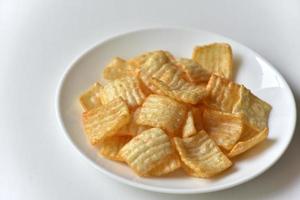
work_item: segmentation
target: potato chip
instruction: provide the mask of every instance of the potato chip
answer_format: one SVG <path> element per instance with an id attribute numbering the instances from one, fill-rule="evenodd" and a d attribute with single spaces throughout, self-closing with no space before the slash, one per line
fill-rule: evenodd
<path id="1" fill-rule="evenodd" d="M 179 130 L 183 124 L 185 120 L 186 114 L 186 106 L 177 102 L 174 100 L 164 96 L 156 95 L 151 95 L 147 97 L 142 106 L 139 114 L 136 121 L 137 124 L 149 126 L 162 128 L 162 129 L 167 131 L 170 135 L 174 135 L 179 134 Z"/>
<path id="2" fill-rule="evenodd" d="M 229 44 L 223 43 L 215 43 L 211 44 L 202 46 L 198 46 L 194 49 L 193 53 L 192 58 L 210 73 L 214 73 L 228 79 L 231 79 L 233 74 L 233 61 L 232 50 Z"/>
<path id="3" fill-rule="evenodd" d="M 242 91 L 240 100 L 237 103 L 232 112 L 235 113 L 242 113 L 247 123 L 258 130 L 262 130 L 267 127 L 268 127 L 268 118 L 272 107 L 270 105 L 253 94 L 247 89 L 243 86 L 241 86 Z"/>
<path id="4" fill-rule="evenodd" d="M 175 137 L 174 140 L 176 148 L 179 153 L 182 162 L 184 163 L 183 168 L 190 174 L 194 176 L 199 177 L 206 178 L 211 177 L 225 170 L 230 167 L 232 163 L 219 148 L 212 139 L 210 139 L 208 135 L 204 131 L 200 131 L 197 135 L 187 138 L 181 138 Z"/>
<path id="5" fill-rule="evenodd" d="M 165 58 L 169 60 L 170 61 L 175 61 L 175 59 L 172 55 L 172 54 L 166 51 L 157 50 L 159 51 L 154 51 L 145 53 L 138 56 L 134 58 L 128 60 L 128 64 L 129 63 L 134 66 L 138 68 L 139 68 L 150 58 L 148 57 L 155 56 L 162 58 Z"/>
<path id="6" fill-rule="evenodd" d="M 92 144 L 96 144 L 100 142 L 105 138 L 116 134 L 119 129 L 128 124 L 130 119 L 130 115 L 128 107 L 124 101 L 119 98 L 112 101 L 106 105 L 96 107 L 83 113 L 82 118 L 85 131 L 89 140 Z"/>
<path id="7" fill-rule="evenodd" d="M 123 161 L 119 155 L 119 152 L 122 147 L 128 142 L 130 141 L 132 137 L 130 136 L 113 136 L 105 139 L 101 142 L 99 153 L 104 157 L 110 159 L 110 160 Z"/>
<path id="8" fill-rule="evenodd" d="M 181 166 L 180 160 L 177 154 L 173 153 L 175 154 L 173 154 L 167 158 L 160 164 L 151 170 L 148 174 L 152 176 L 160 176 L 168 174 L 180 168 Z"/>
<path id="9" fill-rule="evenodd" d="M 263 130 L 252 137 L 246 140 L 242 140 L 240 141 L 236 144 L 234 146 L 228 154 L 229 157 L 233 157 L 239 155 L 252 148 L 256 145 L 260 143 L 266 139 L 268 135 L 268 128 L 263 129 Z"/>
<path id="10" fill-rule="evenodd" d="M 181 102 L 193 104 L 196 104 L 202 99 L 208 95 L 208 93 L 205 85 L 193 85 L 187 82 L 184 82 L 187 84 L 182 84 L 179 88 L 171 87 L 170 87 L 162 81 L 158 80 L 160 79 L 153 78 L 151 80 L 152 85 L 157 88 L 156 89 L 157 93 L 161 93 L 174 99 Z"/>
<path id="11" fill-rule="evenodd" d="M 184 127 L 183 126 L 183 131 L 182 136 L 183 138 L 192 136 L 198 133 L 197 132 L 194 121 L 194 119 L 192 111 L 189 111 L 187 115 L 187 117 Z"/>
<path id="12" fill-rule="evenodd" d="M 122 148 L 119 153 L 122 159 L 138 174 L 142 176 L 147 176 L 150 171 L 161 164 L 170 156 L 174 154 L 171 143 L 168 136 L 164 132 L 164 131 L 158 128 L 152 128 L 143 132 L 135 137 Z"/>
<path id="13" fill-rule="evenodd" d="M 197 85 L 187 81 L 183 78 L 184 74 L 178 66 L 173 63 L 165 56 L 164 57 L 155 55 L 149 57 L 145 63 L 141 67 L 140 74 L 140 78 L 143 82 L 145 86 L 146 86 L 152 91 L 157 94 L 163 94 L 182 102 L 196 104 L 203 98 L 208 94 L 204 85 Z"/>
<path id="14" fill-rule="evenodd" d="M 151 79 L 154 78 L 160 79 L 164 76 L 164 81 L 169 87 L 169 83 L 173 82 L 176 83 L 182 78 L 183 72 L 178 70 L 179 68 L 175 65 L 170 63 L 170 61 L 168 57 L 163 54 L 156 54 L 151 56 L 146 60 L 146 61 L 141 67 L 139 76 L 142 81 L 146 87 L 148 87 L 151 91 L 155 91 L 158 92 L 156 88 L 151 84 Z"/>
<path id="15" fill-rule="evenodd" d="M 130 108 L 133 108 L 139 105 L 141 105 L 144 100 L 145 96 L 142 91 L 140 87 L 139 82 L 136 78 L 130 77 L 126 77 L 109 82 L 105 85 L 104 85 L 100 95 L 101 99 L 101 101 L 104 105 L 115 99 L 120 97 L 121 98 L 127 103 Z"/>
<path id="16" fill-rule="evenodd" d="M 103 73 L 104 78 L 108 80 L 113 80 L 125 77 L 133 77 L 138 75 L 139 70 L 134 66 L 128 63 L 123 59 L 118 57 L 114 57 L 109 64 L 104 68 Z"/>
<path id="17" fill-rule="evenodd" d="M 136 123 L 137 118 L 140 112 L 141 108 L 140 107 L 136 109 L 132 115 L 132 117 L 131 121 L 129 125 L 129 130 L 128 130 L 130 134 L 134 136 L 139 134 L 145 130 L 150 129 L 148 128 L 152 128 L 150 126 L 140 125 Z"/>
<path id="18" fill-rule="evenodd" d="M 101 105 L 100 92 L 100 91 L 102 87 L 100 84 L 100 83 L 97 82 L 91 86 L 85 93 L 80 96 L 80 102 L 82 106 L 85 111 L 89 110 L 93 108 Z"/>
<path id="19" fill-rule="evenodd" d="M 207 89 L 208 93 L 209 93 L 208 98 L 205 99 L 205 104 L 210 107 L 214 109 L 217 109 L 226 112 L 232 112 L 234 108 L 240 99 L 242 90 L 240 86 L 241 85 L 239 85 L 221 77 L 213 74 L 214 75 L 211 75 L 210 79 L 207 85 Z"/>
<path id="20" fill-rule="evenodd" d="M 180 59 L 179 59 L 177 63 L 185 73 L 189 81 L 196 83 L 202 82 L 206 82 L 209 80 L 211 73 L 204 68 L 199 64 L 193 60 L 192 59 L 182 58 Z"/>
<path id="21" fill-rule="evenodd" d="M 207 88 L 209 94 L 205 101 L 206 105 L 214 109 L 218 109 L 222 111 L 227 112 L 233 113 L 242 114 L 248 124 L 254 127 L 259 130 L 261 130 L 267 127 L 267 122 L 268 118 L 271 108 L 271 106 L 251 93 L 250 90 L 246 89 L 243 85 L 239 85 L 218 76 L 212 75 L 208 83 Z"/>
<path id="22" fill-rule="evenodd" d="M 209 109 L 205 109 L 203 113 L 203 122 L 205 129 L 209 135 L 217 144 L 218 145 L 226 150 L 230 150 L 237 142 L 240 138 L 243 130 L 243 124 L 241 116 L 237 114 L 234 114 L 217 111 Z"/>
<path id="23" fill-rule="evenodd" d="M 191 111 L 192 109 L 192 111 L 194 122 L 195 127 L 197 131 L 197 132 L 204 129 L 203 121 L 203 117 L 202 117 L 204 109 L 203 105 L 201 105 L 197 107 L 192 107 Z"/>

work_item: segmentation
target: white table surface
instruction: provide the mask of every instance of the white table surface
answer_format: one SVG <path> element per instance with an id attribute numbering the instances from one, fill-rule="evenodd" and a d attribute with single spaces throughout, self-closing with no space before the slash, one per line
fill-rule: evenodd
<path id="1" fill-rule="evenodd" d="M 163 1 L 158 0 L 144 1 L 112 1 L 36 0 L 19 1 L 1 0 L 0 5 L 0 193 L 0 200 L 19 199 L 73 199 L 120 199 L 124 200 L 147 199 L 269 199 L 300 199 L 300 125 L 297 126 L 294 138 L 285 154 L 272 168 L 254 180 L 231 189 L 213 193 L 193 195 L 171 195 L 148 192 L 119 183 L 103 175 L 88 163 L 75 149 L 65 137 L 57 122 L 54 107 L 56 90 L 62 74 L 71 62 L 85 50 L 103 39 L 121 32 L 151 26 L 180 26 L 198 28 L 218 33 L 238 41 L 255 50 L 272 63 L 284 76 L 292 88 L 297 102 L 300 103 L 300 1 L 238 1 L 220 1 L 216 0 L 204 1 Z"/>

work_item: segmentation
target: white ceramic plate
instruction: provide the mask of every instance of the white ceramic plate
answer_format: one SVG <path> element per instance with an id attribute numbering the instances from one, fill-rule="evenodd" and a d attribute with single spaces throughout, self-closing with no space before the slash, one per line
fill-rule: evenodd
<path id="1" fill-rule="evenodd" d="M 100 171 L 121 182 L 140 188 L 153 191 L 169 193 L 200 193 L 216 191 L 235 186 L 245 182 L 261 174 L 274 164 L 281 156 L 290 142 L 294 131 L 296 119 L 296 109 L 294 99 L 291 91 L 285 80 L 276 70 L 272 65 L 256 53 L 239 43 L 225 37 L 204 31 L 196 30 L 188 30 L 169 28 L 156 28 L 136 31 L 120 35 L 104 41 L 87 51 L 82 55 L 72 64 L 64 75 L 59 87 L 58 93 L 57 106 L 58 118 L 66 134 L 70 140 L 80 152 Z M 194 46 L 209 43 L 212 42 L 227 42 L 231 44 L 233 50 L 236 69 L 236 76 L 235 80 L 239 83 L 243 84 L 253 91 L 253 93 L 271 104 L 273 108 L 270 114 L 269 123 L 270 132 L 267 140 L 242 156 L 236 161 L 234 166 L 223 175 L 217 178 L 209 180 L 193 178 L 187 176 L 182 172 L 174 173 L 166 177 L 156 178 L 142 178 L 135 175 L 131 169 L 125 165 L 102 158 L 98 156 L 96 151 L 89 145 L 84 134 L 81 121 L 81 114 L 82 110 L 78 102 L 79 95 L 84 91 L 93 83 L 102 79 L 101 72 L 104 66 L 112 57 L 117 56 L 125 58 L 129 58 L 142 52 L 160 49 L 168 50 L 178 57 L 191 57 Z"/>

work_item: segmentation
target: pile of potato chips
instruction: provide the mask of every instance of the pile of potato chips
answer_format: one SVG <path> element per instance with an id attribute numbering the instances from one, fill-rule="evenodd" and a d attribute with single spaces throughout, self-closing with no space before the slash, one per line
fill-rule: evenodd
<path id="1" fill-rule="evenodd" d="M 232 51 L 230 45 L 223 43 L 214 43 L 195 47 L 192 59 L 185 58 L 177 59 L 169 52 L 160 50 L 146 53 L 128 60 L 116 57 L 104 68 L 103 75 L 108 82 L 102 85 L 98 82 L 91 86 L 80 98 L 81 104 L 85 110 L 82 115 L 83 124 L 88 140 L 99 150 L 100 154 L 106 158 L 127 163 L 139 176 L 161 176 L 181 168 L 188 174 L 195 177 L 208 178 L 216 175 L 232 166 L 232 158 L 250 149 L 268 137 L 268 118 L 271 106 L 251 93 L 246 87 L 233 82 L 233 64 Z"/>

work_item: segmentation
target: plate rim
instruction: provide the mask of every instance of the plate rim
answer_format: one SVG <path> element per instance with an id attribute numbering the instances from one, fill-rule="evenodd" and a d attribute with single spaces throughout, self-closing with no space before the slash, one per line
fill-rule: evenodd
<path id="1" fill-rule="evenodd" d="M 176 26 L 158 26 L 154 27 L 142 28 L 116 33 L 111 36 L 105 37 L 83 51 L 70 63 L 64 71 L 60 80 L 59 80 L 56 92 L 55 99 L 56 118 L 57 118 L 59 125 L 64 134 L 67 139 L 78 152 L 95 168 L 105 175 L 122 183 L 141 189 L 154 192 L 174 194 L 189 194 L 208 193 L 228 189 L 247 182 L 259 176 L 265 172 L 273 166 L 283 155 L 286 151 L 291 142 L 295 132 L 297 117 L 297 109 L 295 100 L 294 95 L 289 85 L 285 79 L 277 69 L 267 60 L 255 51 L 246 46 L 239 42 L 223 35 L 212 32 L 206 30 Z M 75 65 L 85 56 L 89 53 L 93 51 L 101 45 L 108 43 L 118 38 L 123 37 L 127 35 L 150 31 L 163 31 L 161 30 L 175 31 L 196 32 L 200 32 L 220 37 L 238 44 L 239 45 L 252 53 L 270 66 L 274 71 L 282 80 L 287 90 L 289 97 L 292 101 L 292 105 L 291 105 L 293 112 L 291 114 L 293 118 L 293 125 L 291 133 L 283 149 L 277 156 L 277 158 L 268 164 L 259 172 L 247 177 L 228 184 L 219 185 L 215 187 L 208 189 L 201 188 L 189 189 L 178 189 L 162 188 L 158 186 L 152 186 L 142 183 L 135 182 L 129 179 L 120 176 L 112 172 L 108 171 L 100 166 L 94 161 L 89 158 L 85 154 L 75 143 L 68 132 L 63 122 L 60 103 L 62 93 L 62 89 L 67 77 L 74 65 Z"/>

